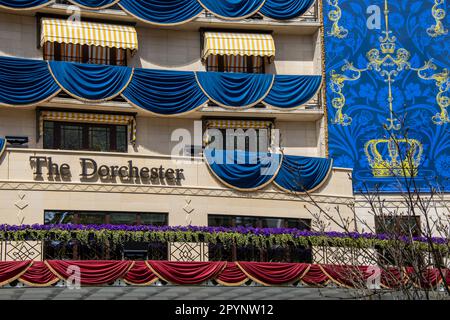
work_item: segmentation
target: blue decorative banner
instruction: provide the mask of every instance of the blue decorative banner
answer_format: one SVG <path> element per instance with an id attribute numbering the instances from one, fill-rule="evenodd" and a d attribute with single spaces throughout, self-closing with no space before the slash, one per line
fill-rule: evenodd
<path id="1" fill-rule="evenodd" d="M 244 19 L 258 13 L 259 12 L 265 16 L 273 19 L 284 20 L 292 19 L 303 15 L 313 4 L 316 0 L 69 0 L 70 3 L 87 9 L 96 10 L 104 9 L 119 5 L 124 11 L 142 21 L 153 24 L 160 25 L 174 25 L 188 22 L 202 13 L 205 9 L 221 19 L 232 20 Z M 28 10 L 37 9 L 52 4 L 53 0 L 0 0 L 0 8 L 4 7 L 11 10 Z"/>
<path id="2" fill-rule="evenodd" d="M 405 191 L 407 185 L 425 192 L 435 188 L 446 192 L 450 191 L 450 121 L 448 111 L 450 100 L 449 60 L 450 50 L 448 3 L 444 0 L 324 0 L 327 99 L 329 126 L 329 151 L 336 167 L 354 168 L 353 179 L 354 191 L 376 190 L 392 193 Z"/>

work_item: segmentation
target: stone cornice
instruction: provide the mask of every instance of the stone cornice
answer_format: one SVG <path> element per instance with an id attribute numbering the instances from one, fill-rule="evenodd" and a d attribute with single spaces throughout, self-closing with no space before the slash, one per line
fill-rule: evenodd
<path id="1" fill-rule="evenodd" d="M 229 189 L 188 187 L 172 186 L 133 185 L 115 184 L 74 183 L 19 181 L 0 181 L 0 190 L 46 191 L 67 192 L 86 192 L 109 193 L 157 194 L 162 195 L 198 196 L 205 197 L 215 197 L 238 198 L 269 200 L 289 201 L 312 202 L 308 195 L 297 195 L 287 194 L 283 192 L 269 191 L 247 192 L 240 192 Z M 348 197 L 329 195 L 313 195 L 312 199 L 319 203 L 349 205 L 353 205 L 354 201 L 354 197 Z"/>

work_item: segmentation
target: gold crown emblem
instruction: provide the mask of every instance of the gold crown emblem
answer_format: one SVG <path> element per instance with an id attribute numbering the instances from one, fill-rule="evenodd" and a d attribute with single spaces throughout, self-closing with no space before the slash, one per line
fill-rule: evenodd
<path id="1" fill-rule="evenodd" d="M 396 48 L 396 44 L 392 42 L 383 42 L 385 43 L 381 43 L 380 45 L 382 53 L 387 54 L 392 54 L 394 53 Z"/>
<path id="2" fill-rule="evenodd" d="M 376 139 L 368 141 L 365 145 L 365 152 L 374 176 L 379 177 L 405 176 L 409 177 L 418 175 L 418 168 L 420 163 L 423 151 L 423 146 L 418 140 L 412 139 L 392 139 Z"/>

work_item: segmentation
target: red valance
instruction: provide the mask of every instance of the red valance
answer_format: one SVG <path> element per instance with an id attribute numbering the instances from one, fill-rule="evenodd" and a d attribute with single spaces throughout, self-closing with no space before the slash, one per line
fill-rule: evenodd
<path id="1" fill-rule="evenodd" d="M 114 283 L 117 280 L 123 278 L 132 266 L 134 262 L 130 261 L 70 261 L 48 260 L 46 263 L 50 270 L 61 279 L 67 280 L 70 277 L 74 277 L 74 271 L 72 266 L 78 267 L 80 270 L 80 283 L 84 285 L 97 285 Z"/>
<path id="2" fill-rule="evenodd" d="M 144 261 L 136 261 L 130 270 L 125 274 L 124 279 L 125 282 L 132 285 L 141 285 L 139 286 L 149 285 L 157 281 L 158 277 L 154 274 Z"/>
<path id="3" fill-rule="evenodd" d="M 238 265 L 247 276 L 254 281 L 268 286 L 273 285 L 289 284 L 300 280 L 303 275 L 307 272 L 310 266 L 309 264 L 295 263 L 270 263 L 248 262 L 237 262 Z"/>
<path id="4" fill-rule="evenodd" d="M 148 261 L 149 268 L 161 279 L 168 282 L 179 284 L 191 285 L 200 284 L 206 281 L 216 278 L 219 274 L 226 266 L 226 262 L 193 262 L 185 263 L 161 261 Z"/>
<path id="5" fill-rule="evenodd" d="M 18 279 L 22 274 L 24 274 L 29 267 L 32 263 L 31 261 L 24 261 L 20 262 L 0 262 L 0 286 L 3 286 L 8 284 L 13 281 Z"/>
<path id="6" fill-rule="evenodd" d="M 237 264 L 233 262 L 228 262 L 226 266 L 223 270 L 218 276 L 215 280 L 220 284 L 227 286 L 238 286 L 243 284 L 249 280 L 245 273 L 242 272 L 241 268 L 239 268 Z"/>
<path id="7" fill-rule="evenodd" d="M 48 267 L 44 262 L 33 262 L 33 263 L 20 278 L 19 280 L 23 283 L 27 285 L 38 287 L 44 287 L 49 286 L 59 281 L 59 279 Z"/>
<path id="8" fill-rule="evenodd" d="M 81 285 L 109 285 L 120 279 L 131 285 L 150 285 L 158 280 L 180 285 L 197 285 L 213 279 L 221 285 L 232 286 L 240 286 L 250 279 L 264 285 L 287 285 L 300 281 L 306 285 L 325 286 L 331 281 L 343 287 L 353 287 L 364 284 L 374 273 L 374 267 L 353 266 L 320 265 L 296 263 L 224 262 L 184 262 L 150 261 L 64 261 L 49 260 L 44 262 L 0 262 L 0 286 L 8 285 L 17 279 L 26 285 L 40 287 L 51 286 L 61 279 L 68 280 L 73 274 L 74 269 L 79 268 Z M 402 283 L 406 283 L 424 288 L 435 287 L 443 282 L 439 269 L 427 269 L 418 280 L 413 277 L 414 273 L 411 268 L 402 269 L 398 268 L 393 268 L 381 274 L 381 285 L 385 288 L 398 288 Z M 443 272 L 446 280 L 450 285 L 450 273 L 446 268 Z"/>

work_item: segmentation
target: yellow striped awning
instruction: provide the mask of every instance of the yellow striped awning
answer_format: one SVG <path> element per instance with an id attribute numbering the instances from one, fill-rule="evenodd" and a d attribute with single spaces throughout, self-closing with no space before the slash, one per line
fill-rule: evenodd
<path id="1" fill-rule="evenodd" d="M 96 123 L 107 124 L 126 125 L 131 127 L 130 130 L 131 141 L 134 143 L 136 140 L 137 129 L 135 117 L 131 115 L 109 114 L 84 113 L 78 112 L 51 111 L 41 111 L 40 116 L 40 136 L 42 136 L 44 129 L 44 121 L 52 121 L 75 122 Z"/>
<path id="2" fill-rule="evenodd" d="M 216 129 L 251 129 L 249 128 L 258 129 L 264 129 L 269 128 L 274 124 L 270 121 L 250 120 L 208 120 L 206 124 L 207 128 Z"/>
<path id="3" fill-rule="evenodd" d="M 58 19 L 44 18 L 41 21 L 41 47 L 47 42 L 69 43 L 73 44 L 90 45 L 115 48 L 129 49 L 133 51 L 138 49 L 138 41 L 136 29 L 132 26 L 115 25 L 102 23 L 83 22 Z"/>
<path id="4" fill-rule="evenodd" d="M 202 57 L 203 59 L 207 59 L 211 55 L 240 55 L 269 57 L 270 58 L 275 56 L 275 45 L 274 40 L 271 34 L 236 33 L 216 32 L 204 32 L 204 45 Z"/>

